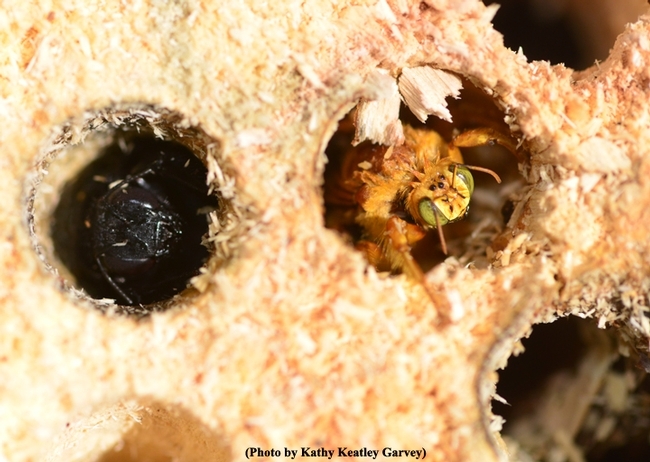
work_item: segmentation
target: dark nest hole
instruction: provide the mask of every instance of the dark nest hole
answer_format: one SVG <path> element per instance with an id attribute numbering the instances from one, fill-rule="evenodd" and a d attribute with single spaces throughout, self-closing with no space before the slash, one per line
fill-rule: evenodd
<path id="1" fill-rule="evenodd" d="M 133 129 L 120 129 L 112 143 L 102 150 L 99 156 L 64 186 L 59 203 L 53 213 L 51 232 L 55 253 L 75 278 L 77 285 L 95 299 L 112 298 L 122 305 L 146 305 L 168 299 L 185 289 L 190 279 L 197 274 L 209 255 L 208 248 L 202 244 L 202 237 L 208 233 L 208 223 L 205 213 L 218 209 L 218 197 L 208 195 L 207 170 L 191 150 L 178 142 L 156 138 L 153 133 L 145 134 Z"/>
<path id="2" fill-rule="evenodd" d="M 586 56 L 580 51 L 578 31 L 573 28 L 570 19 L 559 6 L 553 6 L 554 2 L 543 3 L 533 0 L 497 0 L 483 2 L 488 5 L 495 3 L 500 4 L 500 8 L 493 20 L 494 28 L 503 34 L 505 46 L 515 51 L 521 47 L 528 60 L 543 60 L 548 61 L 552 64 L 564 64 L 568 67 L 579 69 L 586 67 L 599 57 Z"/>
<path id="3" fill-rule="evenodd" d="M 514 206 L 513 199 L 525 183 L 519 171 L 518 159 L 509 151 L 498 144 L 472 148 L 461 148 L 465 164 L 483 167 L 492 170 L 500 176 L 502 183 L 498 184 L 492 176 L 483 172 L 471 171 L 475 186 L 468 213 L 465 218 L 442 227 L 448 250 L 447 256 L 442 251 L 439 236 L 435 229 L 429 230 L 424 238 L 413 246 L 411 253 L 421 268 L 426 272 L 450 256 L 456 257 L 462 264 L 472 264 L 476 267 L 486 267 L 489 263 L 486 253 L 486 249 L 507 224 Z M 364 231 L 354 220 L 360 210 L 355 201 L 349 194 L 341 201 L 341 168 L 352 151 L 351 143 L 354 136 L 353 110 L 340 123 L 326 150 L 328 161 L 325 172 L 324 192 L 325 200 L 325 222 L 327 227 L 338 231 L 353 245 L 363 248 Z M 468 81 L 463 79 L 463 89 L 458 99 L 447 98 L 448 106 L 454 123 L 449 123 L 431 115 L 424 125 L 403 105 L 400 115 L 401 121 L 415 128 L 424 128 L 437 131 L 447 143 L 457 134 L 473 128 L 491 128 L 509 136 L 511 132 L 504 120 L 505 115 L 492 98 Z M 394 210 L 399 216 L 409 222 L 414 222 L 406 213 Z M 371 144 L 365 141 L 359 147 Z M 389 270 L 388 266 L 377 269 Z M 519 154 L 527 156 L 521 149 Z"/>
<path id="4" fill-rule="evenodd" d="M 181 116 L 163 111 L 155 115 L 150 111 L 129 110 L 95 115 L 80 128 L 64 127 L 38 166 L 39 176 L 31 193 L 29 217 L 36 248 L 50 270 L 62 276 L 63 287 L 80 299 L 89 299 L 103 311 L 110 305 L 119 312 L 140 315 L 168 308 L 176 295 L 196 292 L 189 280 L 199 274 L 216 248 L 208 240 L 211 222 L 223 216 L 231 205 L 217 192 L 211 191 L 207 184 L 208 171 L 205 165 L 207 154 L 217 143 L 196 127 L 188 127 Z M 75 139 L 76 130 L 83 135 Z"/>
<path id="5" fill-rule="evenodd" d="M 493 21 L 494 28 L 503 34 L 505 46 L 515 51 L 521 47 L 528 60 L 541 60 L 548 61 L 552 64 L 563 64 L 574 69 L 585 69 L 596 61 L 605 59 L 617 36 L 624 30 L 626 23 L 634 21 L 648 9 L 645 0 L 630 0 L 626 3 L 615 0 L 603 0 L 598 2 L 554 0 L 484 0 L 485 5 L 499 4 L 500 7 Z"/>
<path id="6" fill-rule="evenodd" d="M 650 380 L 644 366 L 648 361 L 647 356 L 623 345 L 619 348 L 619 341 L 612 332 L 598 329 L 593 321 L 574 317 L 566 317 L 549 324 L 534 326 L 530 337 L 522 341 L 525 351 L 518 356 L 510 358 L 506 368 L 499 372 L 497 394 L 507 402 L 493 401 L 493 413 L 506 419 L 501 434 L 515 460 L 611 462 L 638 462 L 650 460 Z M 629 352 L 626 357 L 619 352 Z"/>

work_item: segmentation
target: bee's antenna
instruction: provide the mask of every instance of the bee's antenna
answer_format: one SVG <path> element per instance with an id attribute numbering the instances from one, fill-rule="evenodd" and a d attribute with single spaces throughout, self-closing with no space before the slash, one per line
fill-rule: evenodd
<path id="1" fill-rule="evenodd" d="M 436 207 L 432 207 L 436 224 L 436 227 L 439 235 L 441 246 L 442 251 L 446 256 L 448 253 L 446 243 L 443 232 L 442 227 L 440 224 L 438 216 L 438 212 L 436 211 Z"/>
<path id="2" fill-rule="evenodd" d="M 497 173 L 489 169 L 477 166 L 474 166 L 463 164 L 464 167 L 470 170 L 480 171 L 486 173 L 490 174 L 497 182 L 497 183 L 501 183 L 501 180 Z M 454 177 L 455 175 L 455 169 L 454 171 Z M 452 185 L 453 187 L 453 183 L 452 181 Z"/>

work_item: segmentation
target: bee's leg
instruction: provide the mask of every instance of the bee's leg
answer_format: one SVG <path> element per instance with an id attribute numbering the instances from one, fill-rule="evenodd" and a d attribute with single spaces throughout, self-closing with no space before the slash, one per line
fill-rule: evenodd
<path id="1" fill-rule="evenodd" d="M 450 144 L 450 146 L 461 147 L 472 147 L 499 144 L 507 149 L 517 157 L 518 161 L 523 162 L 524 160 L 523 156 L 518 152 L 516 144 L 512 138 L 496 130 L 489 128 L 478 128 L 476 129 L 468 130 L 455 137 Z"/>
<path id="2" fill-rule="evenodd" d="M 96 257 L 95 259 L 101 272 L 105 279 L 115 290 L 124 300 L 128 305 L 133 305 L 134 301 L 126 294 L 113 278 L 109 275 L 101 261 L 100 257 Z"/>
<path id="3" fill-rule="evenodd" d="M 419 283 L 426 293 L 431 301 L 438 310 L 441 317 L 441 322 L 446 322 L 447 318 L 446 314 L 449 310 L 447 302 L 442 298 L 426 284 L 424 274 L 422 270 L 411 254 L 411 247 L 425 236 L 426 232 L 416 225 L 410 224 L 397 217 L 393 216 L 387 221 L 385 234 L 387 238 L 387 244 L 391 245 L 386 250 L 387 255 L 393 255 L 392 262 L 395 266 L 399 258 L 399 263 L 403 273 Z"/>
<path id="4" fill-rule="evenodd" d="M 400 268 L 407 275 L 419 281 L 424 282 L 424 275 L 420 267 L 411 254 L 411 247 L 427 234 L 422 228 L 416 225 L 410 224 L 398 217 L 393 216 L 387 220 L 385 234 L 386 238 L 386 242 L 389 246 L 386 250 L 387 256 L 394 268 Z"/>
<path id="5" fill-rule="evenodd" d="M 355 248 L 359 251 L 363 253 L 367 261 L 379 271 L 390 271 L 390 263 L 380 246 L 372 241 L 363 240 L 356 243 Z"/>

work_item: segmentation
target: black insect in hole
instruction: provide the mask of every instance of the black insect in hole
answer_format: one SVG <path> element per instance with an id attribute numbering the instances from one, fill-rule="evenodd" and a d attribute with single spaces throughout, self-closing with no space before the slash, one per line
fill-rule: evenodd
<path id="1" fill-rule="evenodd" d="M 218 197 L 208 195 L 206 182 L 207 170 L 198 158 L 186 147 L 176 142 L 161 140 L 149 135 L 130 136 L 120 133 L 115 142 L 108 147 L 72 181 L 65 186 L 53 217 L 52 234 L 55 252 L 75 278 L 79 288 L 83 289 L 93 298 L 111 298 L 123 305 L 146 305 L 167 299 L 185 289 L 190 278 L 196 275 L 208 257 L 209 251 L 201 242 L 208 229 L 207 212 L 219 208 Z"/>

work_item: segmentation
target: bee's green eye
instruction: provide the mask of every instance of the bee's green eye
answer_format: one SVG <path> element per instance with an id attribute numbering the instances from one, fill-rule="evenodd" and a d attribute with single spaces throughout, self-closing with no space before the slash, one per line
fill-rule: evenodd
<path id="1" fill-rule="evenodd" d="M 470 196 L 473 192 L 474 188 L 474 182 L 473 177 L 469 170 L 462 165 L 456 165 L 456 177 L 462 181 L 465 185 L 469 191 Z M 454 170 L 454 166 L 450 166 L 449 169 L 452 173 Z"/>
<path id="2" fill-rule="evenodd" d="M 427 198 L 423 198 L 418 205 L 418 211 L 422 219 L 429 225 L 435 228 L 437 225 L 442 226 L 448 223 L 449 221 L 445 214 L 439 209 L 431 199 Z M 437 216 L 437 222 L 436 219 L 436 214 Z"/>
<path id="3" fill-rule="evenodd" d="M 434 227 L 457 221 L 465 217 L 468 211 L 471 195 L 474 189 L 474 180 L 468 168 L 462 165 L 457 164 L 449 167 L 449 171 L 453 173 L 455 169 L 455 179 L 447 179 L 448 184 L 453 185 L 433 198 L 425 197 L 420 200 L 418 204 L 418 212 L 422 221 L 428 225 Z M 435 191 L 434 187 L 431 191 Z"/>

